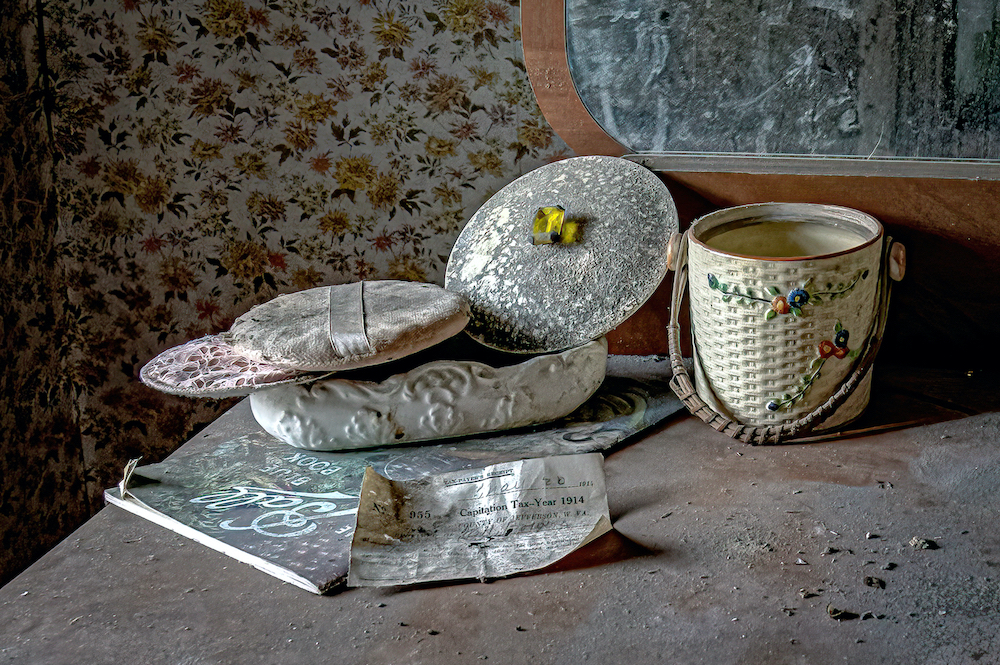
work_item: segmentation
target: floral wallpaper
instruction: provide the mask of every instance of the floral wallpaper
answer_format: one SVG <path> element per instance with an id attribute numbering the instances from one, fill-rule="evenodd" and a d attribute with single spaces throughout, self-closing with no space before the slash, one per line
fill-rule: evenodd
<path id="1" fill-rule="evenodd" d="M 44 0 L 43 34 L 52 104 L 51 122 L 57 225 L 55 248 L 59 258 L 67 329 L 62 332 L 90 510 L 100 506 L 100 491 L 114 483 L 128 457 L 161 458 L 233 403 L 169 397 L 143 387 L 136 378 L 140 367 L 159 351 L 192 338 L 227 328 L 238 314 L 278 294 L 324 284 L 386 278 L 441 282 L 451 246 L 466 220 L 494 192 L 524 172 L 571 154 L 540 116 L 526 75 L 520 48 L 519 6 L 500 0 L 354 0 Z"/>

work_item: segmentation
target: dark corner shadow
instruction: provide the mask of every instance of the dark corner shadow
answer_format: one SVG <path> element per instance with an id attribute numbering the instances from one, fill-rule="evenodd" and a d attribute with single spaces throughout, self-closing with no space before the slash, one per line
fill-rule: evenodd
<path id="1" fill-rule="evenodd" d="M 843 439 L 956 420 L 984 413 L 1000 411 L 1000 374 L 994 371 L 916 367 L 875 363 L 870 401 L 863 414 L 853 422 L 835 431 L 818 433 L 793 440 L 787 443 L 807 443 Z"/>
<path id="2" fill-rule="evenodd" d="M 925 230 L 896 226 L 888 231 L 906 246 L 907 268 L 903 280 L 893 286 L 885 337 L 874 366 L 870 403 L 862 416 L 838 432 L 817 435 L 799 441 L 843 438 L 954 420 L 989 412 L 1000 411 L 1000 358 L 993 348 L 1000 333 L 1000 301 L 987 295 L 986 286 L 1000 281 L 1000 269 L 996 247 L 972 241 L 961 242 Z"/>

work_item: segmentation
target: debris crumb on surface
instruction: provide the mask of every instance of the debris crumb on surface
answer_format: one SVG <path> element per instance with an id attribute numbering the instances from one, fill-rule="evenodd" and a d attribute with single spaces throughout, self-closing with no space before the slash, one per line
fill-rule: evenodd
<path id="1" fill-rule="evenodd" d="M 875 539 L 879 538 L 879 535 L 875 533 L 868 531 L 870 532 L 866 532 L 865 537 L 867 539 Z"/>
<path id="2" fill-rule="evenodd" d="M 864 576 L 864 584 L 870 587 L 882 589 L 885 589 L 886 585 L 885 581 L 883 579 L 872 576 Z"/>
<path id="3" fill-rule="evenodd" d="M 884 570 L 888 570 L 887 571 L 893 570 L 897 568 L 897 564 L 892 562 L 889 562 L 882 566 L 883 571 Z"/>
<path id="4" fill-rule="evenodd" d="M 831 555 L 840 552 L 840 549 L 828 546 L 821 552 L 821 556 Z"/>
<path id="5" fill-rule="evenodd" d="M 827 612 L 830 617 L 838 621 L 841 621 L 857 619 L 859 615 L 853 612 L 846 610 L 836 608 L 831 604 L 827 604 Z"/>
<path id="6" fill-rule="evenodd" d="M 934 540 L 917 537 L 915 536 L 909 541 L 909 545 L 917 549 L 923 549 L 932 550 L 939 549 L 939 545 Z"/>
<path id="7" fill-rule="evenodd" d="M 820 594 L 820 590 L 813 591 L 805 589 L 806 588 L 801 588 L 799 591 L 800 596 L 804 599 L 806 599 L 814 597 L 818 597 Z"/>
<path id="8" fill-rule="evenodd" d="M 780 610 L 788 616 L 793 616 L 795 613 L 795 608 L 784 607 Z"/>
<path id="9" fill-rule="evenodd" d="M 810 565 L 806 561 L 801 558 L 798 558 L 795 563 L 795 565 Z"/>

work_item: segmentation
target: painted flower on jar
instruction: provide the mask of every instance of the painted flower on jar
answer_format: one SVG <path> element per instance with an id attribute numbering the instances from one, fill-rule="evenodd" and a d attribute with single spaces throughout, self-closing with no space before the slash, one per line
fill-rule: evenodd
<path id="1" fill-rule="evenodd" d="M 838 359 L 844 359 L 850 352 L 846 345 L 846 334 L 844 337 L 844 345 L 842 346 L 831 340 L 825 340 L 819 343 L 818 347 L 819 353 L 821 358 L 826 359 L 832 356 Z M 841 335 L 838 331 L 838 337 Z"/>
<path id="2" fill-rule="evenodd" d="M 771 310 L 778 314 L 786 314 L 791 310 L 786 297 L 778 295 L 771 302 Z"/>
<path id="3" fill-rule="evenodd" d="M 833 342 L 836 347 L 846 349 L 848 344 L 849 336 L 849 331 L 843 328 L 836 332 Z"/>
<path id="4" fill-rule="evenodd" d="M 787 301 L 790 307 L 800 308 L 809 303 L 810 297 L 806 290 L 798 288 L 793 290 L 788 294 Z"/>

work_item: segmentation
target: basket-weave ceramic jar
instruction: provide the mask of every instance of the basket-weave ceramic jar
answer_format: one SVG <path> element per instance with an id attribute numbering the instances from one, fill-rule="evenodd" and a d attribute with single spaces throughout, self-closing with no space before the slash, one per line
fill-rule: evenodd
<path id="1" fill-rule="evenodd" d="M 718 210 L 695 221 L 690 230 L 687 251 L 696 386 L 699 397 L 719 413 L 750 426 L 787 424 L 805 415 L 827 400 L 849 375 L 873 330 L 877 310 L 883 239 L 882 225 L 869 215 L 853 209 L 817 204 L 769 203 Z M 835 427 L 858 417 L 868 403 L 870 375 L 821 427 Z"/>

